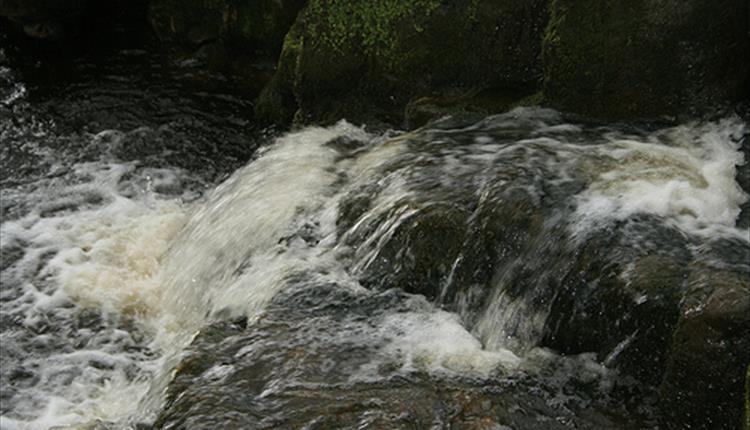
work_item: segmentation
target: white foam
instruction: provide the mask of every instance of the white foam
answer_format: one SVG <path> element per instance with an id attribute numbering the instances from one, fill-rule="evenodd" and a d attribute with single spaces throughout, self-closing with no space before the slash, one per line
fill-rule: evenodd
<path id="1" fill-rule="evenodd" d="M 498 348 L 492 351 L 484 349 L 479 341 L 468 332 L 461 323 L 457 315 L 439 310 L 428 312 L 411 312 L 388 315 L 381 326 L 381 335 L 390 340 L 384 351 L 386 355 L 399 360 L 404 371 L 420 370 L 434 372 L 443 371 L 486 375 L 500 367 L 508 369 L 517 367 L 520 360 L 514 353 L 506 349 Z"/>
<path id="2" fill-rule="evenodd" d="M 90 425 L 94 423 L 126 421 L 138 406 L 136 400 L 148 392 L 150 376 L 155 369 L 154 359 L 140 352 L 146 345 L 139 345 L 130 333 L 111 325 L 121 317 L 141 318 L 158 311 L 158 286 L 153 280 L 161 265 L 161 257 L 186 220 L 186 208 L 180 202 L 180 196 L 165 199 L 153 192 L 139 177 L 140 173 L 134 163 L 120 163 L 104 158 L 100 161 L 75 164 L 69 176 L 44 178 L 33 184 L 32 193 L 26 197 L 33 209 L 21 218 L 0 225 L 3 247 L 17 244 L 23 248 L 23 257 L 3 272 L 3 290 L 18 290 L 17 298 L 2 304 L 4 312 L 21 318 L 28 332 L 16 333 L 11 330 L 3 332 L 3 348 L 12 348 L 23 357 L 16 365 L 35 372 L 36 382 L 15 394 L 12 415 L 0 416 L 0 428 L 30 429 Z M 97 308 L 102 319 L 99 327 L 75 329 L 55 325 L 73 325 L 77 314 L 83 308 Z M 182 173 L 165 169 L 160 172 L 162 178 L 179 177 Z M 134 192 L 128 199 L 120 193 L 124 185 Z M 85 346 L 57 348 L 60 341 L 64 346 L 82 342 Z M 60 332 L 44 333 L 48 324 Z M 26 344 L 39 348 L 42 352 L 28 350 Z"/>
<path id="3" fill-rule="evenodd" d="M 621 220 L 639 212 L 658 216 L 685 232 L 702 236 L 725 235 L 748 239 L 748 232 L 736 229 L 735 225 L 741 206 L 748 198 L 735 180 L 736 168 L 745 162 L 739 148 L 739 139 L 746 127 L 739 119 L 728 119 L 703 125 L 685 125 L 663 131 L 647 140 L 617 139 L 594 149 L 599 156 L 600 171 L 585 191 L 576 197 L 578 205 L 576 235 L 584 235 L 586 231 L 613 219 Z"/>
<path id="4" fill-rule="evenodd" d="M 169 297 L 167 315 L 182 315 L 182 323 L 199 328 L 207 313 L 221 311 L 227 308 L 241 314 L 253 314 L 283 285 L 282 278 L 311 265 L 305 262 L 314 252 L 297 250 L 282 243 L 284 237 L 292 235 L 309 219 L 314 222 L 330 196 L 330 188 L 338 178 L 334 169 L 337 153 L 323 144 L 341 135 L 353 135 L 367 138 L 363 131 L 345 122 L 330 128 L 309 128 L 280 139 L 256 160 L 240 170 L 215 190 L 195 213 L 172 247 L 166 258 L 162 281 L 165 296 Z M 324 236 L 332 233 L 335 225 L 326 225 L 319 234 Z"/>

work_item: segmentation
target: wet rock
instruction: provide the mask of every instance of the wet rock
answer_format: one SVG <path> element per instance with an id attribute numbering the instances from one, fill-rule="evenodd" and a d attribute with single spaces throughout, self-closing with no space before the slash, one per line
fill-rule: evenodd
<path id="1" fill-rule="evenodd" d="M 215 41 L 220 41 L 229 46 L 266 57 L 278 55 L 284 37 L 305 0 L 292 0 L 280 1 L 266 0 L 247 2 L 227 0 L 212 1 L 206 0 L 185 1 L 163 0 L 156 0 L 151 2 L 149 10 L 149 19 L 158 37 L 164 41 L 197 47 Z"/>
<path id="2" fill-rule="evenodd" d="M 365 286 L 383 289 L 398 287 L 410 293 L 421 294 L 431 299 L 437 298 L 441 286 L 445 284 L 450 273 L 455 259 L 464 243 L 468 213 L 460 208 L 446 205 L 433 205 L 421 209 L 397 226 L 366 267 L 360 281 Z"/>
<path id="3" fill-rule="evenodd" d="M 718 106 L 750 96 L 750 39 L 747 35 L 750 16 L 748 2 L 744 0 L 713 1 L 709 0 L 671 0 L 665 1 L 645 0 L 632 2 L 555 0 L 550 3 L 550 22 L 545 35 L 543 53 L 545 103 L 552 107 L 599 118 L 627 118 L 692 115 L 710 112 Z"/>
<path id="4" fill-rule="evenodd" d="M 678 318 L 679 304 L 685 289 L 686 268 L 675 256 L 686 255 L 679 232 L 666 228 L 661 228 L 667 240 L 658 242 L 662 245 L 671 243 L 675 248 L 668 251 L 634 247 L 627 238 L 645 227 L 654 236 L 659 224 L 634 229 L 622 228 L 617 231 L 606 231 L 590 239 L 578 253 L 574 264 L 561 282 L 560 290 L 556 292 L 546 324 L 544 344 L 567 354 L 595 351 L 601 361 L 643 381 L 658 379 L 663 374 L 671 337 Z"/>
<path id="5" fill-rule="evenodd" d="M 505 378 L 502 373 L 488 377 L 467 377 L 455 374 L 431 374 L 421 371 L 402 371 L 399 363 L 384 363 L 379 338 L 370 336 L 384 317 L 411 310 L 409 295 L 393 290 L 365 296 L 358 295 L 334 285 L 307 286 L 289 289 L 277 296 L 263 318 L 243 329 L 225 321 L 211 324 L 195 338 L 169 387 L 167 404 L 154 425 L 156 429 L 249 427 L 254 428 L 366 429 L 399 428 L 457 428 L 476 429 L 495 428 L 536 429 L 541 425 L 550 429 L 632 428 L 629 420 L 612 413 L 606 402 L 583 400 L 569 396 L 564 406 L 557 399 L 559 390 L 585 385 L 570 373 L 575 373 L 573 368 L 547 369 L 553 375 L 568 380 L 564 388 L 536 380 L 534 376 L 520 374 L 514 378 Z M 643 428 L 652 427 L 632 417 Z"/>
<path id="6" fill-rule="evenodd" d="M 496 89 L 485 91 L 464 93 L 450 96 L 434 97 L 416 97 L 407 103 L 404 114 L 404 126 L 408 129 L 413 129 L 427 125 L 448 116 L 456 118 L 466 117 L 475 119 L 471 123 L 476 122 L 482 118 L 493 113 L 502 112 L 517 106 L 535 106 L 541 103 L 542 92 L 529 95 L 524 91 L 513 91 L 509 89 Z"/>
<path id="7" fill-rule="evenodd" d="M 585 182 L 574 176 L 587 172 L 571 170 L 568 180 L 551 182 L 545 164 L 533 162 L 532 145 L 518 147 L 519 160 L 505 147 L 507 157 L 464 175 L 441 164 L 442 157 L 431 157 L 432 152 L 447 147 L 462 167 L 473 161 L 460 158 L 462 145 L 471 145 L 473 139 L 455 140 L 435 129 L 424 129 L 405 137 L 418 156 L 405 156 L 385 169 L 389 172 L 400 171 L 407 180 L 408 197 L 398 202 L 382 217 L 372 215 L 383 188 L 360 189 L 342 201 L 340 233 L 368 262 L 359 281 L 378 290 L 397 287 L 423 295 L 460 314 L 463 321 L 487 348 L 504 347 L 522 353 L 539 344 L 569 356 L 592 352 L 598 361 L 622 374 L 616 386 L 635 380 L 655 391 L 661 386 L 660 402 L 667 414 L 662 424 L 667 428 L 702 427 L 732 428 L 727 422 L 738 422 L 742 407 L 721 390 L 732 387 L 734 399 L 741 398 L 741 377 L 745 366 L 738 357 L 750 356 L 739 341 L 744 321 L 717 332 L 714 337 L 695 335 L 693 346 L 686 350 L 674 346 L 686 328 L 684 305 L 694 301 L 697 308 L 718 309 L 720 315 L 740 305 L 731 318 L 725 315 L 717 318 L 728 320 L 749 313 L 737 292 L 713 304 L 707 289 L 696 281 L 704 270 L 702 261 L 723 261 L 723 267 L 712 269 L 716 279 L 747 279 L 748 246 L 742 241 L 717 239 L 704 243 L 652 215 L 638 214 L 594 228 L 574 238 L 570 228 L 573 215 L 569 197 L 580 192 Z M 711 371 L 680 375 L 674 362 L 686 369 L 702 368 L 703 353 L 724 374 L 721 378 Z M 513 130 L 495 130 L 497 142 L 513 138 Z M 379 245 L 369 261 L 368 247 L 376 241 Z M 377 182 L 387 189 L 387 178 Z M 440 141 L 442 145 L 431 146 L 430 141 Z M 398 224 L 387 224 L 402 216 Z"/>
<path id="8" fill-rule="evenodd" d="M 412 98 L 448 91 L 493 88 L 513 94 L 534 92 L 541 75 L 538 58 L 541 47 L 541 36 L 546 20 L 546 2 L 539 0 L 511 1 L 459 2 L 436 0 L 382 1 L 374 2 L 334 0 L 313 0 L 309 4 L 287 36 L 278 65 L 277 74 L 258 100 L 258 113 L 270 121 L 286 125 L 290 123 L 331 122 L 344 118 L 352 120 L 377 120 L 398 124 L 402 122 L 405 104 Z"/>
<path id="9" fill-rule="evenodd" d="M 680 318 L 671 342 L 668 366 L 660 388 L 660 392 L 665 412 L 676 425 L 672 428 L 719 429 L 733 429 L 741 427 L 743 390 L 750 351 L 750 278 L 747 271 L 734 272 L 700 265 L 695 265 L 689 281 L 691 292 L 682 303 Z"/>

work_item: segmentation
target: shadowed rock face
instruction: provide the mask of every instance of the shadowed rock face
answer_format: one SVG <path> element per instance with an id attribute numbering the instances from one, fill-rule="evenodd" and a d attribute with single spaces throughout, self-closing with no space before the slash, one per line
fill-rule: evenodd
<path id="1" fill-rule="evenodd" d="M 750 354 L 750 280 L 746 273 L 735 273 L 711 266 L 693 265 L 693 272 L 687 280 L 692 292 L 683 302 L 679 321 L 675 329 L 668 357 L 666 372 L 660 388 L 666 412 L 671 419 L 683 422 L 694 428 L 732 428 L 731 424 L 742 422 L 742 389 L 744 378 L 741 369 L 747 365 Z M 706 405 L 705 409 L 686 406 L 697 404 Z M 707 411 L 720 411 L 715 415 Z"/>
<path id="2" fill-rule="evenodd" d="M 88 2 L 87 0 L 69 0 L 65 1 L 43 0 L 1 0 L 0 5 L 0 17 L 5 17 L 22 27 L 24 32 L 32 37 L 56 39 L 64 36 L 64 23 L 73 20 L 84 12 Z"/>
<path id="3" fill-rule="evenodd" d="M 543 58 L 545 71 L 544 84 L 545 102 L 555 108 L 603 118 L 621 118 L 692 115 L 704 114 L 726 103 L 749 98 L 750 93 L 750 39 L 749 35 L 750 7 L 745 0 L 710 1 L 706 0 L 676 1 L 658 1 L 642 0 L 624 3 L 616 1 L 581 1 L 555 0 L 550 2 L 550 23 L 545 35 Z"/>
<path id="4" fill-rule="evenodd" d="M 181 1 L 177 0 L 152 0 L 149 6 L 148 19 L 160 41 L 174 51 L 176 63 L 187 65 L 193 65 L 233 75 L 247 86 L 254 88 L 254 96 L 268 80 L 272 70 L 272 65 L 278 57 L 284 37 L 306 0 L 264 0 L 258 1 L 212 0 Z"/>
<path id="5" fill-rule="evenodd" d="M 0 16 L 32 37 L 55 40 L 82 29 L 113 25 L 113 11 L 149 10 L 136 15 L 139 21 L 148 21 L 177 64 L 231 75 L 258 96 L 256 110 L 261 120 L 281 125 L 331 123 L 343 118 L 375 125 L 418 127 L 439 116 L 464 112 L 486 114 L 498 113 L 516 106 L 541 105 L 600 119 L 687 118 L 710 115 L 750 96 L 749 6 L 745 0 L 636 1 L 625 4 L 615 1 L 525 0 L 521 1 L 389 0 L 258 0 L 150 0 L 99 2 L 91 0 L 1 0 Z M 101 30 L 87 31 L 98 38 Z"/>
<path id="6" fill-rule="evenodd" d="M 288 0 L 280 1 L 270 0 L 247 2 L 228 0 L 220 1 L 199 0 L 190 2 L 167 0 L 155 0 L 150 3 L 149 19 L 159 38 L 165 42 L 176 43 L 196 47 L 213 42 L 225 43 L 240 51 L 268 56 L 277 56 L 284 36 L 300 9 L 305 4 L 305 0 Z"/>
<path id="7" fill-rule="evenodd" d="M 19 31 L 32 38 L 43 40 L 39 43 L 32 42 L 27 45 L 33 49 L 46 46 L 55 47 L 54 42 L 65 42 L 57 46 L 59 51 L 70 51 L 71 47 L 89 49 L 95 46 L 116 45 L 126 39 L 132 45 L 135 40 L 137 44 L 148 31 L 145 15 L 148 0 L 115 0 L 107 1 L 85 0 L 1 0 L 0 5 L 0 26 Z"/>
<path id="8" fill-rule="evenodd" d="M 565 0 L 509 2 L 505 1 L 463 2 L 421 0 L 410 2 L 361 2 L 313 0 L 288 32 L 275 76 L 258 100 L 259 117 L 281 124 L 331 122 L 343 117 L 373 123 L 380 121 L 401 124 L 406 106 L 406 124 L 414 128 L 437 116 L 464 111 L 487 113 L 503 111 L 510 106 L 541 103 L 561 110 L 606 119 L 673 117 L 691 117 L 710 114 L 750 95 L 750 71 L 747 2 L 742 0 L 640 1 L 627 3 Z"/>
<path id="9" fill-rule="evenodd" d="M 541 48 L 541 37 L 546 21 L 546 2 L 537 0 L 468 2 L 429 0 L 366 2 L 362 1 L 316 0 L 309 3 L 288 35 L 279 62 L 277 74 L 259 99 L 258 113 L 271 120 L 287 125 L 295 116 L 298 122 L 330 122 L 343 118 L 368 118 L 400 124 L 406 102 L 412 97 L 445 91 L 461 93 L 473 89 L 496 87 L 525 94 L 533 90 L 541 75 L 538 59 Z"/>

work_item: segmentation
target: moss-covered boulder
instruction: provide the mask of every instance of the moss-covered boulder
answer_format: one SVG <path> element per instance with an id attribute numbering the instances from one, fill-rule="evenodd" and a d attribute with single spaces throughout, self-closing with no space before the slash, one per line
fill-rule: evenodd
<path id="1" fill-rule="evenodd" d="M 545 99 L 547 104 L 558 109 L 602 118 L 623 118 L 691 115 L 705 113 L 725 103 L 748 97 L 750 89 L 750 40 L 748 33 L 750 5 L 746 0 L 639 0 L 626 2 L 614 0 L 552 0 L 550 8 L 550 22 L 544 38 L 543 58 Z"/>
<path id="2" fill-rule="evenodd" d="M 526 94 L 535 91 L 541 76 L 539 61 L 542 33 L 547 20 L 547 2 L 540 0 L 511 1 L 507 0 L 469 1 L 442 0 L 313 0 L 299 17 L 294 29 L 287 37 L 278 67 L 278 75 L 260 97 L 257 111 L 265 118 L 285 125 L 295 119 L 299 122 L 329 122 L 344 118 L 356 120 L 373 118 L 397 124 L 403 119 L 404 106 L 411 98 L 439 93 L 459 93 L 480 88 L 496 88 Z"/>

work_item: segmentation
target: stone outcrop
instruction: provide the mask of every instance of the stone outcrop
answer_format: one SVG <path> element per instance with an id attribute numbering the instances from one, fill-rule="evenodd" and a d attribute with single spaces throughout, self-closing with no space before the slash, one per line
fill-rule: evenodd
<path id="1" fill-rule="evenodd" d="M 287 36 L 278 66 L 277 74 L 258 101 L 258 114 L 279 124 L 335 121 L 341 118 L 383 121 L 398 125 L 403 118 L 404 107 L 410 99 L 435 93 L 460 95 L 466 92 L 494 88 L 525 95 L 534 91 L 541 77 L 541 69 L 538 59 L 541 49 L 541 38 L 547 19 L 546 2 L 538 0 L 511 1 L 501 0 L 461 2 L 434 0 L 384 0 L 378 1 L 312 0 Z"/>
<path id="2" fill-rule="evenodd" d="M 544 83 L 545 104 L 558 109 L 606 119 L 696 116 L 731 102 L 748 98 L 750 90 L 750 38 L 748 22 L 750 18 L 750 4 L 744 0 L 669 0 L 665 1 L 641 0 L 631 2 L 587 0 L 583 1 L 553 0 L 550 4 L 550 22 L 544 39 L 543 60 L 545 70 Z"/>
<path id="3" fill-rule="evenodd" d="M 258 100 L 259 117 L 279 124 L 329 122 L 344 118 L 373 123 L 383 121 L 399 126 L 417 127 L 435 116 L 466 111 L 499 112 L 520 104 L 540 104 L 568 112 L 601 119 L 683 118 L 707 115 L 750 95 L 750 38 L 748 34 L 748 3 L 742 0 L 638 1 L 629 3 L 563 0 L 510 2 L 501 0 L 462 2 L 426 0 L 364 2 L 360 1 L 312 0 L 287 36 L 275 76 Z"/>

